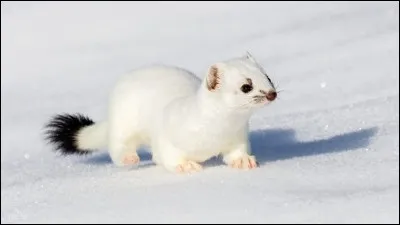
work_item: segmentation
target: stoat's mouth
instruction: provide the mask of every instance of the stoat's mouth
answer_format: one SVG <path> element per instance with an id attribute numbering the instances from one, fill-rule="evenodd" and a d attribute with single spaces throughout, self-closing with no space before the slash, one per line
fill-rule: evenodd
<path id="1" fill-rule="evenodd" d="M 257 95 L 253 97 L 254 100 L 257 104 L 262 103 L 270 102 L 274 101 L 277 97 L 277 92 L 274 90 L 269 91 L 267 92 L 260 90 L 260 92 L 264 95 Z"/>
<path id="2" fill-rule="evenodd" d="M 256 95 L 258 96 L 254 96 L 253 99 L 256 104 L 265 103 L 266 103 L 268 99 L 267 100 L 266 96 L 260 95 Z"/>

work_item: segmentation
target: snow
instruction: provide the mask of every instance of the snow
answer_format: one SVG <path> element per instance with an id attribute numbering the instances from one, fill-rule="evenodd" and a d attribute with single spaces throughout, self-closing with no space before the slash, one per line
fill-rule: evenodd
<path id="1" fill-rule="evenodd" d="M 202 223 L 399 223 L 399 2 L 186 2 L 182 3 L 174 2 L 1 2 L 1 223 L 8 223 Z M 113 166 L 105 150 L 89 157 L 58 157 L 43 140 L 43 125 L 52 115 L 62 112 L 82 112 L 97 121 L 105 118 L 107 107 L 107 96 L 118 76 L 124 72 L 144 65 L 159 62 L 186 67 L 202 76 L 211 63 L 244 54 L 248 50 L 255 56 L 281 91 L 276 102 L 255 113 L 250 122 L 252 147 L 261 167 L 251 171 L 237 171 L 224 166 L 220 160 L 209 160 L 203 172 L 191 175 L 171 174 L 151 163 L 149 153 L 141 153 L 142 161 L 138 168 L 118 168 Z"/>

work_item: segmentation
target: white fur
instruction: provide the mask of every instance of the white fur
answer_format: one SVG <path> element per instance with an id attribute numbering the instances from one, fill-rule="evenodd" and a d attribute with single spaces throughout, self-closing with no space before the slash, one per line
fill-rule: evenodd
<path id="1" fill-rule="evenodd" d="M 231 164 L 236 160 L 246 160 L 251 154 L 248 138 L 248 120 L 254 111 L 269 102 L 256 103 L 252 100 L 254 95 L 260 95 L 259 90 L 269 91 L 274 89 L 262 68 L 249 53 L 243 57 L 213 64 L 220 74 L 219 86 L 214 90 L 207 89 L 208 70 L 202 81 L 192 73 L 181 68 L 166 66 L 152 66 L 139 69 L 129 73 L 118 82 L 110 96 L 108 117 L 107 121 L 84 128 L 77 134 L 78 146 L 83 149 L 104 147 L 108 147 L 113 162 L 117 165 L 124 165 L 124 156 L 135 154 L 138 147 L 146 144 L 152 152 L 154 162 L 164 166 L 170 170 L 176 170 L 178 166 L 187 165 L 193 162 L 200 163 L 210 158 L 221 154 L 225 163 Z M 254 88 L 252 92 L 245 94 L 240 91 L 241 85 L 246 82 L 246 78 L 251 78 Z"/>
<path id="2" fill-rule="evenodd" d="M 101 123 L 97 123 L 91 126 L 88 126 L 83 128 L 79 131 L 77 135 L 77 139 L 78 149 L 83 149 L 91 151 L 94 151 L 100 148 L 106 147 L 108 142 L 106 136 L 107 138 L 108 125 L 105 121 Z"/>

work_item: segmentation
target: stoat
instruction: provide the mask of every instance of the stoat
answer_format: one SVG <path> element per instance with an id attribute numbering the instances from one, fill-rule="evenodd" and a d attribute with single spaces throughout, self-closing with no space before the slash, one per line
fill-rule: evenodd
<path id="1" fill-rule="evenodd" d="M 132 71 L 121 78 L 114 87 L 110 96 L 108 116 L 105 121 L 96 123 L 88 117 L 81 114 L 59 114 L 52 118 L 46 125 L 46 139 L 54 144 L 55 150 L 65 155 L 72 154 L 86 154 L 103 148 L 107 149 L 114 164 L 120 166 L 137 164 L 140 160 L 136 150 L 142 146 L 148 146 L 154 162 L 173 172 L 194 172 L 202 169 L 201 163 L 215 156 L 221 156 L 224 163 L 232 167 L 242 169 L 250 169 L 258 167 L 256 159 L 251 153 L 248 135 L 249 130 L 248 123 L 251 116 L 255 111 L 276 99 L 277 93 L 273 83 L 262 67 L 248 51 L 244 56 L 215 63 L 208 68 L 203 79 L 199 79 L 196 75 L 185 69 L 166 65 L 149 66 Z"/>

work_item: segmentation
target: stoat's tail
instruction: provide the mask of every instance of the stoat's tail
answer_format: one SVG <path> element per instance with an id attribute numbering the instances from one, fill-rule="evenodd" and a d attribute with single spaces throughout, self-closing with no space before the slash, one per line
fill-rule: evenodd
<path id="1" fill-rule="evenodd" d="M 106 123 L 96 123 L 86 116 L 79 114 L 72 115 L 70 114 L 60 114 L 53 117 L 45 126 L 46 139 L 52 144 L 54 144 L 54 150 L 59 152 L 63 155 L 68 155 L 75 154 L 82 155 L 90 153 L 99 149 L 107 145 L 107 127 Z"/>

